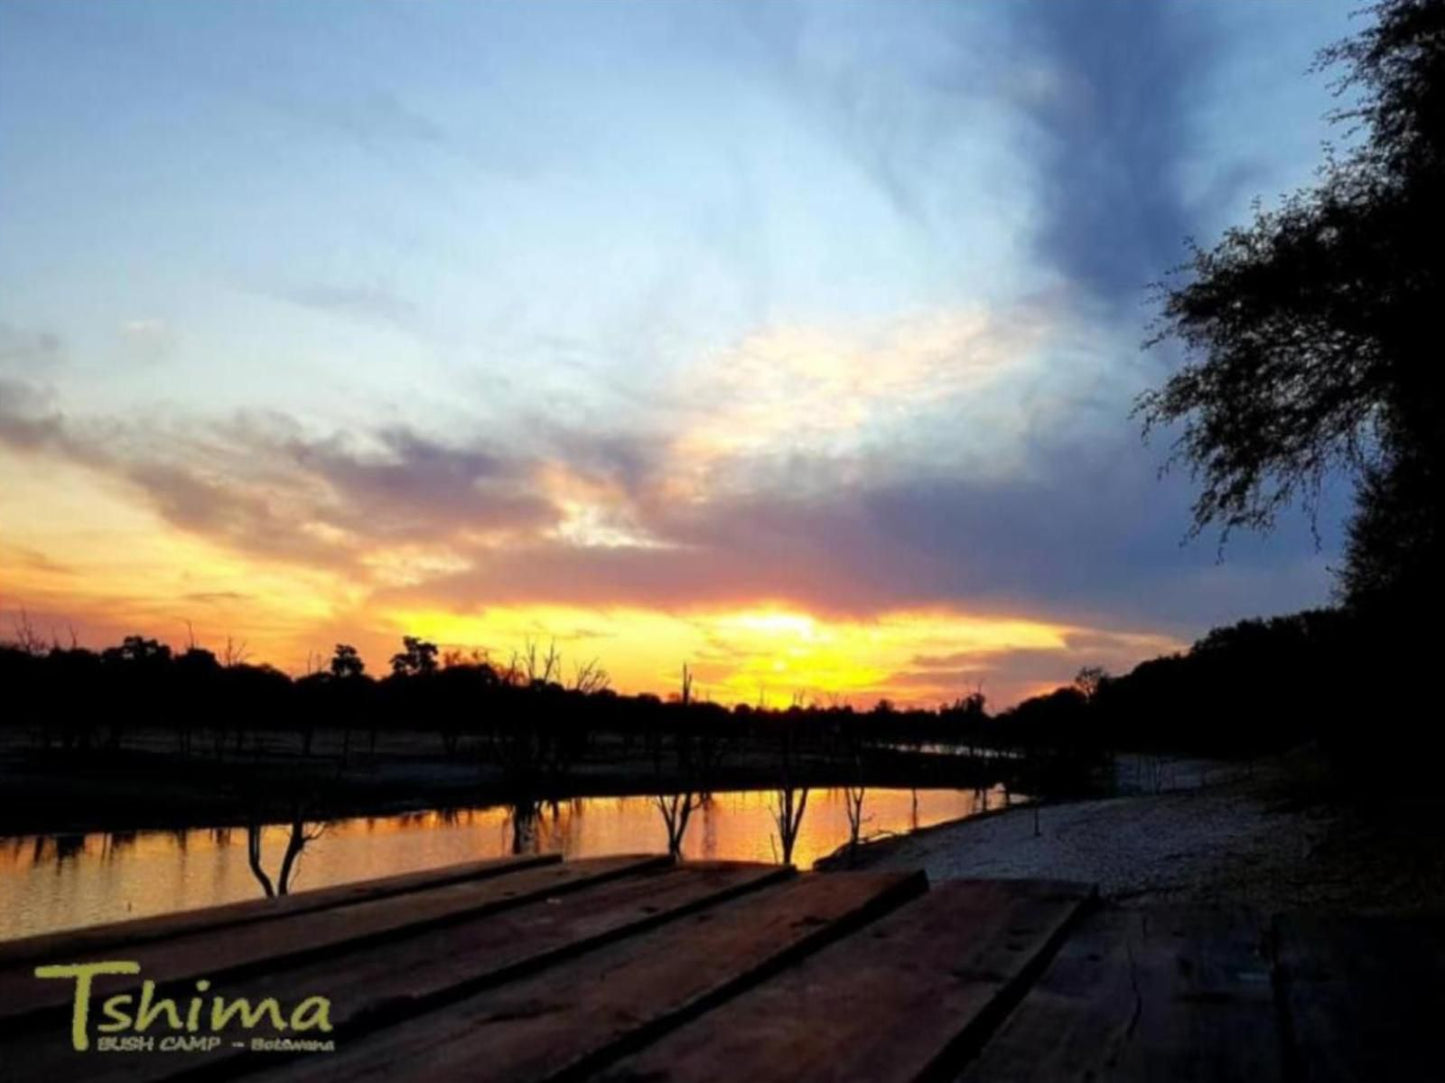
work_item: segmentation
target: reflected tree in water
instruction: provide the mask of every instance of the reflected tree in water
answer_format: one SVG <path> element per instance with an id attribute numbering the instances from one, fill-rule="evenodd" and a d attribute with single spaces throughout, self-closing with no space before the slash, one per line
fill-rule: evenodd
<path id="1" fill-rule="evenodd" d="M 781 849 L 781 864 L 791 865 L 794 848 L 806 808 L 809 792 L 808 787 L 797 787 L 785 784 L 778 791 L 773 816 Z"/>
<path id="2" fill-rule="evenodd" d="M 702 807 L 703 797 L 690 791 L 668 795 L 656 795 L 653 800 L 663 818 L 667 834 L 668 854 L 676 860 L 681 858 L 682 845 L 692 813 Z"/>
<path id="3" fill-rule="evenodd" d="M 266 897 L 284 896 L 288 894 L 298 868 L 298 862 L 306 846 L 324 833 L 326 825 L 322 823 L 308 826 L 298 809 L 293 814 L 289 827 L 287 842 L 275 882 L 264 869 L 262 849 L 264 826 L 254 822 L 247 826 L 247 854 L 250 870 L 261 886 Z"/>
<path id="4" fill-rule="evenodd" d="M 787 725 L 784 729 L 779 743 L 780 783 L 777 793 L 773 814 L 782 865 L 791 865 L 795 846 L 807 805 L 809 790 L 808 786 L 799 782 L 801 773 L 796 748 L 796 734 L 793 726 Z"/>
<path id="5" fill-rule="evenodd" d="M 693 700 L 693 675 L 688 666 L 683 665 L 680 694 L 669 708 L 673 719 L 672 736 L 675 755 L 677 787 L 673 792 L 659 792 L 652 799 L 663 819 L 667 835 L 668 854 L 675 860 L 681 860 L 683 843 L 692 814 L 707 804 L 721 753 L 721 743 L 706 723 L 689 716 Z M 661 745 L 659 740 L 653 747 L 654 772 L 660 791 L 665 789 L 666 776 L 662 760 Z"/>
<path id="6" fill-rule="evenodd" d="M 853 776 L 853 782 L 844 788 L 845 809 L 849 827 L 848 853 L 850 862 L 855 859 L 861 842 L 862 828 L 867 819 L 863 815 L 863 808 L 866 796 L 863 735 L 857 718 L 850 714 L 844 720 L 840 731 L 845 754 L 850 762 Z"/>
<path id="7" fill-rule="evenodd" d="M 51 853 L 58 864 L 85 852 L 86 835 L 81 834 L 64 834 L 55 836 L 43 835 L 34 836 L 30 863 L 37 865 L 44 864 Z"/>
<path id="8" fill-rule="evenodd" d="M 844 791 L 845 805 L 849 828 L 849 848 L 850 856 L 855 856 L 861 843 L 862 826 L 868 820 L 863 815 L 863 808 L 867 789 L 861 785 L 845 787 Z"/>
<path id="9" fill-rule="evenodd" d="M 516 855 L 534 853 L 538 851 L 538 823 L 540 812 L 540 803 L 530 799 L 520 799 L 511 804 L 508 822 L 510 829 L 509 854 Z"/>

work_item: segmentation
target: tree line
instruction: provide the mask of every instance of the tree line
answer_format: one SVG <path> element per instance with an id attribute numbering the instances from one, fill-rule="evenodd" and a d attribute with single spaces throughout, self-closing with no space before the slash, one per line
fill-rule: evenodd
<path id="1" fill-rule="evenodd" d="M 260 750 L 260 734 L 281 732 L 306 757 L 321 730 L 339 732 L 342 756 L 376 754 L 378 738 L 406 736 L 430 753 L 480 755 L 506 768 L 526 789 L 544 789 L 588 754 L 631 755 L 645 761 L 677 756 L 685 770 L 716 755 L 703 741 L 773 743 L 785 733 L 801 749 L 848 760 L 867 748 L 916 749 L 936 745 L 986 753 L 1030 751 L 1082 759 L 1117 750 L 1232 757 L 1275 752 L 1311 737 L 1335 741 L 1352 665 L 1365 650 L 1358 621 L 1345 609 L 1318 609 L 1288 616 L 1247 620 L 1209 632 L 1186 652 L 1148 660 L 1121 676 L 1088 666 L 1072 683 L 993 714 L 980 690 L 931 708 L 898 708 L 884 698 L 870 708 L 802 702 L 778 709 L 739 704 L 730 707 L 696 698 L 686 666 L 679 691 L 671 696 L 619 694 L 594 661 L 564 674 L 560 653 L 531 646 L 500 665 L 479 653 L 446 652 L 422 638 L 405 636 L 384 677 L 373 677 L 355 647 L 339 643 L 327 664 L 299 677 L 190 644 L 184 651 L 136 634 L 106 649 L 17 641 L 0 644 L 0 682 L 8 703 L 3 726 L 28 733 L 41 747 L 80 752 L 121 749 L 131 734 L 163 731 L 179 755 L 242 755 Z"/>

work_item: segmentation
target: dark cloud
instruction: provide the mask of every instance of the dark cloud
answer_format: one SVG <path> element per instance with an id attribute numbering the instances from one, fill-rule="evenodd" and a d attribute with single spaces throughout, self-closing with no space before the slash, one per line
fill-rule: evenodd
<path id="1" fill-rule="evenodd" d="M 49 394 L 28 381 L 0 377 L 0 443 L 22 450 L 37 450 L 55 445 L 63 438 L 63 422 L 61 416 L 54 408 Z"/>
<path id="2" fill-rule="evenodd" d="M 64 354 L 63 344 L 59 336 L 51 332 L 26 330 L 0 321 L 0 370 L 23 374 L 50 369 L 62 361 Z"/>
<path id="3" fill-rule="evenodd" d="M 1095 631 L 1066 634 L 1063 649 L 1020 648 L 1000 651 L 960 652 L 944 655 L 915 657 L 907 668 L 889 675 L 884 683 L 889 687 L 909 688 L 938 695 L 961 694 L 981 687 L 990 699 L 1000 705 L 1012 703 L 1042 687 L 1068 683 L 1082 666 L 1101 666 L 1112 674 L 1128 673 L 1143 655 L 1163 653 L 1163 642 L 1154 640 L 1146 650 L 1138 637 Z"/>
<path id="4" fill-rule="evenodd" d="M 163 517 L 179 527 L 244 550 L 317 562 L 330 555 L 327 547 L 296 532 L 297 523 L 288 521 L 274 508 L 264 492 L 246 483 L 247 456 L 239 454 L 226 470 L 202 464 L 210 449 L 186 445 L 174 436 L 162 439 L 160 451 L 153 445 L 156 433 L 141 426 L 122 427 L 111 424 L 76 425 L 51 406 L 50 392 L 27 383 L 0 379 L 0 445 L 24 452 L 41 452 L 105 472 L 140 487 Z"/>
<path id="5" fill-rule="evenodd" d="M 0 542 L 0 554 L 7 562 L 33 570 L 57 576 L 72 576 L 77 573 L 74 568 L 56 561 L 45 554 L 33 549 L 11 545 Z"/>
<path id="6" fill-rule="evenodd" d="M 299 529 L 302 524 L 290 518 L 269 493 L 230 479 L 218 478 L 179 464 L 146 462 L 124 465 L 119 469 L 123 477 L 142 489 L 161 516 L 179 528 L 242 551 L 307 562 L 328 562 L 342 556 L 333 545 Z"/>
<path id="7" fill-rule="evenodd" d="M 251 600 L 253 596 L 243 592 L 229 591 L 210 591 L 208 592 L 195 592 L 184 595 L 182 600 L 191 601 L 205 605 L 223 605 Z"/>
<path id="8" fill-rule="evenodd" d="M 1193 222 L 1182 198 L 1177 171 L 1193 137 L 1193 103 L 1200 95 L 1201 79 L 1214 64 L 1216 47 L 1199 5 L 1160 3 L 1099 3 L 1092 0 L 1043 0 L 1010 7 L 1019 33 L 1040 59 L 1040 78 L 1026 83 L 1025 106 L 1042 137 L 1036 149 L 1042 221 L 1036 241 L 1045 260 L 1100 300 L 1119 307 L 1137 305 L 1146 286 L 1182 260 Z"/>
<path id="9" fill-rule="evenodd" d="M 44 451 L 110 473 L 140 488 L 167 522 L 243 551 L 328 567 L 347 566 L 369 546 L 391 543 L 445 544 L 499 531 L 537 532 L 558 522 L 560 512 L 534 490 L 535 461 L 474 446 L 449 446 L 399 426 L 381 430 L 362 440 L 349 437 L 307 438 L 289 417 L 245 415 L 200 429 L 158 425 L 74 424 L 49 407 L 48 395 L 29 384 L 0 379 L 0 444 L 25 451 Z"/>
<path id="10" fill-rule="evenodd" d="M 538 450 L 525 452 L 477 443 L 444 443 L 403 427 L 317 440 L 287 418 L 250 416 L 200 430 L 71 428 L 33 387 L 0 383 L 0 440 L 24 448 L 42 447 L 119 475 L 142 489 L 168 522 L 242 551 L 369 576 L 364 560 L 380 548 L 411 544 L 470 564 L 466 571 L 441 573 L 414 586 L 378 588 L 378 601 L 469 611 L 489 605 L 547 603 L 585 607 L 634 606 L 681 612 L 770 603 L 796 606 L 823 617 L 862 619 L 901 609 L 948 608 L 973 614 L 1031 618 L 1114 631 L 1156 630 L 1190 638 L 1215 623 L 1324 603 L 1328 596 L 1324 561 L 1303 531 L 1234 542 L 1228 562 L 1218 563 L 1211 543 L 1182 544 L 1190 496 L 1187 479 L 1156 480 L 1150 454 L 1123 437 L 1032 448 L 1026 468 L 1002 477 L 912 476 L 818 459 L 793 463 L 806 485 L 746 489 L 701 500 L 669 499 L 664 445 L 644 440 L 541 436 Z M 565 513 L 541 483 L 549 470 L 601 486 L 603 509 L 655 544 L 578 545 L 556 535 Z"/>
<path id="11" fill-rule="evenodd" d="M 388 287 L 377 284 L 363 285 L 311 285 L 271 290 L 270 295 L 299 306 L 333 314 L 410 329 L 416 324 L 418 309 L 414 304 Z"/>
<path id="12" fill-rule="evenodd" d="M 446 142 L 446 133 L 433 119 L 409 107 L 395 93 L 383 88 L 371 88 L 352 97 L 335 97 L 329 100 L 288 100 L 280 106 L 294 116 L 353 139 L 370 149 L 393 142 L 440 146 Z"/>
<path id="13" fill-rule="evenodd" d="M 635 605 L 679 611 L 767 601 L 796 605 L 818 615 L 864 619 L 887 610 L 944 606 L 973 613 L 1044 618 L 1102 628 L 1167 630 L 1189 635 L 1244 614 L 1282 611 L 1327 600 L 1323 559 L 1305 537 L 1276 537 L 1273 545 L 1241 545 L 1228 563 L 1218 563 L 1209 544 L 1181 545 L 1189 494 L 1181 483 L 1156 481 L 1146 456 L 1133 448 L 1133 455 L 1061 453 L 1029 478 L 884 480 L 809 499 L 758 493 L 690 506 L 657 505 L 641 523 L 664 547 L 588 547 L 528 539 L 477 554 L 475 568 L 400 592 L 400 597 L 463 609 L 491 604 L 538 602 L 592 606 Z"/>
<path id="14" fill-rule="evenodd" d="M 285 448 L 303 472 L 325 483 L 337 500 L 330 518 L 335 524 L 377 538 L 403 538 L 421 541 L 458 530 L 481 532 L 501 528 L 536 529 L 555 523 L 558 514 L 548 501 L 531 492 L 531 463 L 480 448 L 448 446 L 420 436 L 402 427 L 377 432 L 378 452 L 367 454 L 340 437 L 318 442 L 291 439 Z"/>
<path id="15" fill-rule="evenodd" d="M 615 489 L 635 503 L 648 503 L 651 494 L 666 478 L 670 441 L 660 436 L 583 431 L 560 427 L 543 417 L 532 418 L 530 427 L 537 436 L 547 455 L 567 464 L 580 478 L 595 484 Z"/>

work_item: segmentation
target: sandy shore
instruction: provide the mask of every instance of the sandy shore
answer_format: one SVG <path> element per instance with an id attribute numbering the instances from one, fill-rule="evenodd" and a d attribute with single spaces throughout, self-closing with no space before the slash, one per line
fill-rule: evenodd
<path id="1" fill-rule="evenodd" d="M 1249 774 L 1217 764 L 1214 769 L 1196 763 L 1172 776 L 1197 781 L 1186 788 L 1064 804 L 1047 804 L 944 825 L 910 836 L 877 841 L 864 848 L 856 864 L 877 869 L 924 868 L 931 878 L 1056 878 L 1096 883 L 1102 896 L 1123 905 L 1171 902 L 1250 905 L 1273 911 L 1302 907 L 1350 911 L 1405 910 L 1436 904 L 1441 898 L 1438 870 L 1424 867 L 1415 855 L 1392 854 L 1357 817 L 1326 801 L 1298 801 L 1280 763 Z"/>

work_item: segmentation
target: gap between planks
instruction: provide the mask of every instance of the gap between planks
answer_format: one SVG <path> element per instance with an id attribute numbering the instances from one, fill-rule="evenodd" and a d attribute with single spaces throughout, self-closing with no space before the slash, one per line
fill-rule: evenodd
<path id="1" fill-rule="evenodd" d="M 1040 881 L 944 881 L 917 898 L 591 1077 L 616 1082 L 646 1079 L 676 1083 L 718 1083 L 817 1080 L 887 1083 L 947 1077 L 997 1024 L 1003 1012 L 1095 895 L 1087 885 Z"/>
<path id="2" fill-rule="evenodd" d="M 389 1031 L 367 1037 L 321 1065 L 299 1064 L 289 1071 L 266 1078 L 273 1083 L 314 1080 L 318 1083 L 348 1083 L 352 1080 L 467 1080 L 471 1083 L 553 1083 L 582 1078 L 761 983 L 927 891 L 927 876 L 917 872 L 890 874 L 816 874 L 713 906 L 689 917 L 518 982 L 505 984 Z"/>

